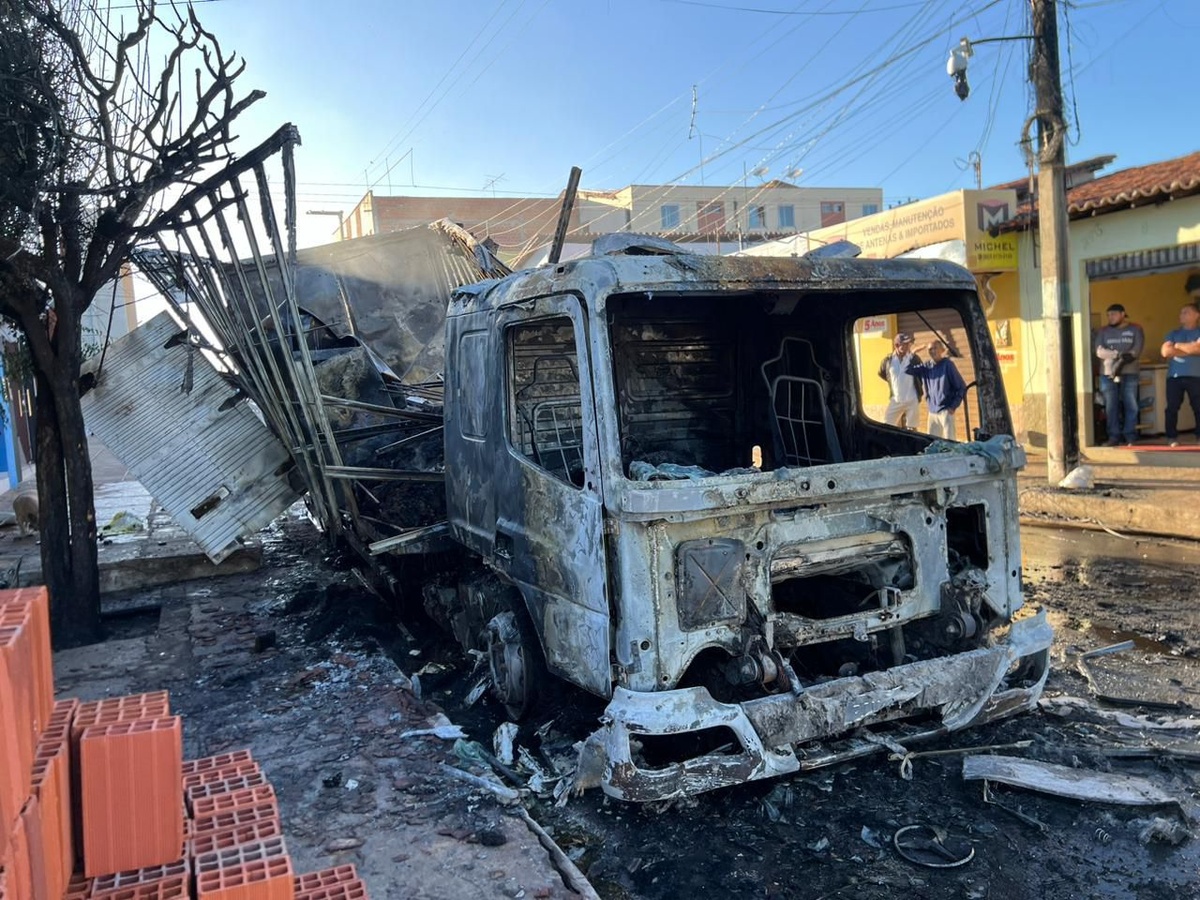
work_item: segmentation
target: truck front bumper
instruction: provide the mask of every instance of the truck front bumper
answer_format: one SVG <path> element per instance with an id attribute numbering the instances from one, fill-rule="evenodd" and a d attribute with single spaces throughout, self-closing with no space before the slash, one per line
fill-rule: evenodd
<path id="1" fill-rule="evenodd" d="M 1048 658 L 1053 632 L 1043 613 L 1011 624 L 1008 635 L 993 646 L 817 684 L 794 693 L 787 692 L 740 703 L 721 703 L 701 686 L 657 692 L 634 692 L 617 687 L 599 728 L 587 741 L 582 752 L 603 755 L 601 785 L 606 794 L 629 801 L 654 801 L 693 794 L 833 763 L 884 748 L 889 741 L 856 739 L 852 733 L 864 727 L 902 719 L 939 717 L 929 727 L 904 735 L 905 742 L 937 736 L 1031 708 L 1040 698 L 1048 672 Z M 699 755 L 657 768 L 644 767 L 634 760 L 634 742 L 647 735 L 677 735 L 719 728 L 733 733 L 741 749 Z M 1007 682 L 1021 668 L 1025 685 L 1011 688 Z M 839 740 L 836 749 L 820 743 Z"/>

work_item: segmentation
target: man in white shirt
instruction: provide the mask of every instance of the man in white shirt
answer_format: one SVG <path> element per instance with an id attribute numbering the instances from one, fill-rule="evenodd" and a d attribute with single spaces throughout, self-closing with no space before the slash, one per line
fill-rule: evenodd
<path id="1" fill-rule="evenodd" d="M 916 430 L 918 426 L 919 406 L 923 392 L 922 379 L 907 373 L 908 366 L 922 362 L 918 355 L 912 353 L 913 339 L 911 334 L 901 332 L 894 335 L 893 352 L 887 355 L 880 364 L 878 375 L 889 384 L 889 402 L 885 412 L 885 420 L 888 425 Z"/>

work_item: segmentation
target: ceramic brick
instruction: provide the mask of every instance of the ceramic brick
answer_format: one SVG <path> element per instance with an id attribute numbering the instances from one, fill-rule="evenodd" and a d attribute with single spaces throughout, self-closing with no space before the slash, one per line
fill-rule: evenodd
<path id="1" fill-rule="evenodd" d="M 30 849 L 26 834 L 24 817 L 19 814 L 9 834 L 9 852 L 6 859 L 7 889 L 9 896 L 13 900 L 21 900 L 32 897 L 33 885 L 32 874 L 30 870 Z"/>
<path id="2" fill-rule="evenodd" d="M 267 801 L 222 812 L 216 812 L 202 818 L 192 819 L 190 828 L 191 840 L 195 841 L 214 833 L 231 829 L 266 820 L 279 819 L 278 806 L 273 798 Z"/>
<path id="3" fill-rule="evenodd" d="M 197 823 L 215 814 L 232 811 L 242 807 L 258 806 L 265 803 L 276 804 L 274 789 L 268 784 L 197 799 L 192 805 L 192 818 Z"/>
<path id="4" fill-rule="evenodd" d="M 74 873 L 69 882 L 63 900 L 88 900 L 90 894 L 91 884 L 91 879 L 88 879 L 80 873 Z"/>
<path id="5" fill-rule="evenodd" d="M 267 860 L 288 856 L 286 843 L 282 835 L 258 841 L 215 850 L 193 858 L 192 863 L 193 870 L 197 877 L 218 870 L 228 870 Z"/>
<path id="6" fill-rule="evenodd" d="M 364 883 L 360 880 L 356 880 L 296 893 L 293 900 L 368 900 L 368 895 Z"/>
<path id="7" fill-rule="evenodd" d="M 48 880 L 47 860 L 57 853 L 57 835 L 46 830 L 41 806 L 36 796 L 30 796 L 21 812 L 28 849 L 31 890 L 31 900 L 48 900 L 52 897 Z"/>
<path id="8" fill-rule="evenodd" d="M 50 727 L 61 726 L 69 726 L 73 720 L 80 703 L 76 698 L 68 698 L 56 701 L 53 706 L 49 723 Z"/>
<path id="9" fill-rule="evenodd" d="M 282 828 L 278 817 L 261 819 L 229 828 L 212 831 L 191 839 L 188 843 L 188 855 L 193 859 L 212 852 L 281 836 Z"/>
<path id="10" fill-rule="evenodd" d="M 185 795 L 189 789 L 203 785 L 226 780 L 240 776 L 247 775 L 260 774 L 261 770 L 258 763 L 251 760 L 230 763 L 226 765 L 192 773 L 182 777 L 182 785 Z"/>
<path id="11" fill-rule="evenodd" d="M 113 724 L 151 718 L 162 718 L 170 715 L 169 695 L 167 690 L 123 696 L 96 701 L 81 702 L 73 715 L 72 740 L 76 741 L 85 729 L 96 725 Z"/>
<path id="12" fill-rule="evenodd" d="M 56 740 L 47 740 L 45 735 L 37 750 L 33 770 L 33 792 L 40 805 L 46 845 L 47 886 L 52 897 L 61 897 L 69 883 L 74 861 L 73 831 L 71 817 L 70 780 L 68 741 L 64 735 Z"/>
<path id="13" fill-rule="evenodd" d="M 79 765 L 79 740 L 84 731 L 89 727 L 150 719 L 156 719 L 169 716 L 169 696 L 167 691 L 157 691 L 79 703 L 71 719 L 70 731 L 72 766 L 72 795 L 76 805 L 74 809 L 74 842 L 77 850 L 83 847 L 82 812 L 79 806 L 82 798 Z"/>
<path id="14" fill-rule="evenodd" d="M 359 880 L 355 866 L 351 864 L 346 864 L 309 873 L 304 873 L 296 877 L 294 884 L 295 891 L 298 895 L 306 891 L 312 891 L 322 888 Z"/>
<path id="15" fill-rule="evenodd" d="M 231 869 L 216 869 L 196 874 L 196 900 L 294 900 L 294 874 L 290 858 L 284 856 L 253 861 Z"/>
<path id="16" fill-rule="evenodd" d="M 0 608 L 27 606 L 31 611 L 33 630 L 33 651 L 35 698 L 34 712 L 38 734 L 46 726 L 53 712 L 54 702 L 54 688 L 48 590 L 43 586 L 0 591 Z"/>
<path id="17" fill-rule="evenodd" d="M 105 896 L 105 900 L 175 900 L 180 897 L 185 900 L 191 896 L 187 878 L 174 877 L 150 883 L 124 888 Z"/>
<path id="18" fill-rule="evenodd" d="M 91 876 L 169 863 L 178 859 L 183 842 L 183 804 L 178 775 L 182 761 L 182 725 L 178 715 L 88 727 L 80 736 L 80 786 L 84 873 Z"/>
<path id="19" fill-rule="evenodd" d="M 26 679 L 25 683 L 28 723 L 32 730 L 34 744 L 43 728 L 47 725 L 53 700 L 52 696 L 47 698 L 43 695 L 50 659 L 49 645 L 43 645 L 43 639 L 48 637 L 48 627 L 38 616 L 39 611 L 29 600 L 21 602 L 0 602 L 0 628 L 18 628 L 24 630 L 27 643 Z"/>
<path id="20" fill-rule="evenodd" d="M 36 742 L 33 708 L 34 701 L 31 629 L 32 619 L 27 606 L 19 624 L 0 625 L 0 756 L 4 764 L 0 771 L 0 802 L 3 806 L 4 819 L 0 824 L 5 829 L 11 827 L 31 789 L 32 764 Z M 9 615 L 6 619 L 10 621 L 17 617 Z"/>
<path id="21" fill-rule="evenodd" d="M 108 900 L 113 895 L 135 887 L 163 882 L 177 882 L 186 886 L 190 875 L 189 864 L 185 859 L 180 859 L 167 864 L 147 867 L 98 876 L 92 879 L 89 900 Z"/>
<path id="22" fill-rule="evenodd" d="M 194 786 L 185 790 L 185 799 L 189 807 L 194 809 L 194 805 L 197 800 L 268 785 L 267 780 L 261 772 L 240 775 L 236 775 L 226 779 Z"/>
<path id="23" fill-rule="evenodd" d="M 198 759 L 185 761 L 181 768 L 181 773 L 184 778 L 192 775 L 241 763 L 253 762 L 251 752 L 247 749 L 239 750 Z"/>

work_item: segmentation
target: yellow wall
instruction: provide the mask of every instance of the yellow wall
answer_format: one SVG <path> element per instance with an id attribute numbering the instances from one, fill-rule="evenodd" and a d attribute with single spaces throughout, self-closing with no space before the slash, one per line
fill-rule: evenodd
<path id="1" fill-rule="evenodd" d="M 892 350 L 894 336 L 896 331 L 895 316 L 890 315 L 881 318 L 886 318 L 888 324 L 883 332 L 857 335 L 860 366 L 860 379 L 862 386 L 862 400 L 864 412 L 871 418 L 881 421 L 889 400 L 889 389 L 886 381 L 878 377 L 879 367 L 882 361 Z"/>
<path id="2" fill-rule="evenodd" d="M 1188 272 L 1174 272 L 1091 283 L 1090 318 L 1092 334 L 1106 323 L 1105 311 L 1111 303 L 1123 304 L 1131 320 L 1143 326 L 1146 337 L 1145 349 L 1141 357 L 1142 363 L 1159 364 L 1165 362 L 1158 351 L 1168 331 L 1179 327 L 1178 312 L 1187 300 L 1183 287 Z"/>
<path id="3" fill-rule="evenodd" d="M 981 299 L 997 355 L 1015 430 L 1021 431 L 1025 381 L 1024 370 L 1025 362 L 1023 352 L 1025 337 L 1021 313 L 1021 294 L 1018 273 L 1006 272 L 994 276 L 985 284 L 985 276 L 977 275 Z"/>

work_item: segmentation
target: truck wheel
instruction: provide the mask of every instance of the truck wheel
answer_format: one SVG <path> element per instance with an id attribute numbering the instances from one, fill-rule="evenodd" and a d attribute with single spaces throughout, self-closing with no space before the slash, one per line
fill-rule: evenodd
<path id="1" fill-rule="evenodd" d="M 492 618 L 486 628 L 488 656 L 494 692 L 512 719 L 518 722 L 532 710 L 545 674 L 541 649 L 529 625 L 514 611 L 504 611 Z"/>

